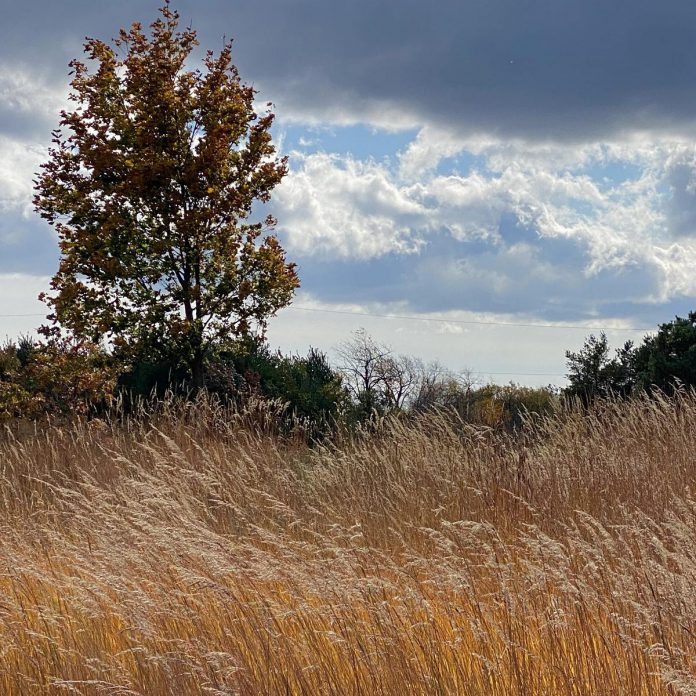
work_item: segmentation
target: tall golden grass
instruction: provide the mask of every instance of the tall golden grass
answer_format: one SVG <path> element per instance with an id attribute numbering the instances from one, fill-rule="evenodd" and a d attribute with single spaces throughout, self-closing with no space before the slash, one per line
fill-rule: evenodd
<path id="1" fill-rule="evenodd" d="M 274 434 L 262 415 L 234 414 L 205 401 L 189 406 L 165 406 L 155 418 L 49 428 L 31 439 L 6 436 L 0 447 L 0 694 L 244 695 L 249 694 L 432 694 L 553 696 L 696 694 L 696 396 L 683 394 L 676 398 L 600 404 L 591 414 L 565 413 L 532 425 L 521 438 L 468 427 L 441 413 L 383 423 L 377 432 L 336 445 L 311 448 Z"/>

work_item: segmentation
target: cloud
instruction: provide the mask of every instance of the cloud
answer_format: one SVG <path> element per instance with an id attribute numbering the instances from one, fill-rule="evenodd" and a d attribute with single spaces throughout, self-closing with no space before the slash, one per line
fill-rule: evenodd
<path id="1" fill-rule="evenodd" d="M 401 253 L 415 253 L 423 243 L 417 229 L 428 211 L 395 182 L 386 168 L 378 163 L 322 153 L 306 156 L 295 152 L 293 170 L 278 189 L 274 198 L 274 206 L 282 216 L 282 229 L 287 237 L 291 248 L 305 255 L 331 254 L 349 258 L 366 259 L 392 252 Z"/>
<path id="2" fill-rule="evenodd" d="M 24 65 L 4 61 L 0 52 L 0 131 L 4 136 L 24 140 L 31 139 L 46 143 L 50 138 L 52 129 L 57 126 L 60 110 L 67 105 L 67 83 L 61 87 L 37 70 Z"/>
<path id="3" fill-rule="evenodd" d="M 524 144 L 491 139 L 459 140 L 449 131 L 440 141 L 433 128 L 419 134 L 397 159 L 378 162 L 322 153 L 294 155 L 294 167 L 274 201 L 288 247 L 305 265 L 329 263 L 331 270 L 325 277 L 310 270 L 309 275 L 340 287 L 345 274 L 346 288 L 364 300 L 370 295 L 396 300 L 396 292 L 423 311 L 464 307 L 478 311 L 511 309 L 535 315 L 554 316 L 565 308 L 576 316 L 633 311 L 640 305 L 660 304 L 696 293 L 696 282 L 691 271 L 696 260 L 696 157 L 684 141 L 630 139 L 574 146 Z M 466 171 L 442 171 L 442 163 L 458 155 L 476 159 Z M 357 272 L 357 265 L 371 259 L 370 271 Z M 342 271 L 336 260 L 355 264 Z M 376 273 L 386 278 L 382 284 L 369 276 Z M 399 263 L 400 274 L 389 269 Z"/>
<path id="4" fill-rule="evenodd" d="M 670 194 L 666 203 L 666 211 L 669 227 L 673 235 L 682 238 L 696 237 L 696 148 L 692 145 L 684 145 L 671 152 L 664 166 L 665 176 L 665 182 L 669 189 Z"/>
<path id="5" fill-rule="evenodd" d="M 11 212 L 18 213 L 28 216 L 32 209 L 32 196 L 33 186 L 32 181 L 42 162 L 46 157 L 46 149 L 40 146 L 6 137 L 0 131 L 0 214 L 6 214 Z"/>
<path id="6" fill-rule="evenodd" d="M 693 134 L 696 97 L 692 88 L 696 74 L 696 58 L 692 50 L 696 8 L 690 0 L 675 0 L 660 4 L 650 0 L 636 0 L 629 5 L 592 0 L 572 0 L 564 2 L 497 0 L 472 3 L 445 0 L 436 7 L 413 0 L 396 3 L 359 1 L 328 6 L 318 0 L 288 3 L 277 0 L 262 15 L 253 13 L 250 2 L 237 3 L 234 17 L 243 29 L 239 34 L 238 53 L 246 69 L 283 109 L 309 119 L 315 112 L 326 118 L 333 112 L 344 119 L 380 121 L 383 110 L 400 113 L 400 120 L 450 127 L 461 134 L 491 134 L 497 137 L 542 141 L 587 142 L 610 139 L 618 133 L 640 130 Z"/>
<path id="7" fill-rule="evenodd" d="M 433 172 L 443 159 L 457 155 L 467 149 L 467 144 L 456 133 L 427 125 L 420 129 L 416 137 L 399 156 L 400 170 L 399 175 L 406 180 L 417 180 L 428 174 Z"/>
<path id="8" fill-rule="evenodd" d="M 261 90 L 260 98 L 275 100 L 280 121 L 320 125 L 362 123 L 368 128 L 417 129 L 417 136 L 390 160 L 310 150 L 317 134 L 310 131 L 291 161 L 292 171 L 277 191 L 273 202 L 290 255 L 300 261 L 304 278 L 325 296 L 350 291 L 365 303 L 380 298 L 432 311 L 456 307 L 554 316 L 566 309 L 578 316 L 613 312 L 620 316 L 696 294 L 692 270 L 696 256 L 696 156 L 689 140 L 696 130 L 696 54 L 692 51 L 696 6 L 690 1 L 614 3 L 586 0 L 562 2 L 497 0 L 471 3 L 443 0 L 436 9 L 416 0 L 340 3 L 270 0 L 261 12 L 252 0 L 179 0 L 183 23 L 197 27 L 203 48 L 222 46 L 222 34 L 235 37 L 234 56 L 243 78 Z M 7 7 L 0 38 L 0 269 L 42 273 L 55 267 L 55 239 L 30 215 L 31 181 L 68 86 L 67 60 L 80 54 L 84 35 L 108 38 L 135 19 L 151 21 L 160 2 L 133 0 L 103 5 L 77 0 L 59 4 L 43 2 Z"/>
<path id="9" fill-rule="evenodd" d="M 273 99 L 284 117 L 310 122 L 369 123 L 403 127 L 416 124 L 448 127 L 463 135 L 486 134 L 500 138 L 538 141 L 591 142 L 612 140 L 619 133 L 639 131 L 694 135 L 696 119 L 696 55 L 693 50 L 696 5 L 690 0 L 633 0 L 630 5 L 602 0 L 567 0 L 563 2 L 502 0 L 467 2 L 441 0 L 436 8 L 419 0 L 384 1 L 358 0 L 348 3 L 327 3 L 322 0 L 267 0 L 261 13 L 253 0 L 179 0 L 182 19 L 198 28 L 203 47 L 218 48 L 224 35 L 235 38 L 235 57 L 244 78 L 263 90 L 263 99 Z M 80 54 L 84 35 L 108 38 L 135 19 L 150 22 L 160 2 L 133 0 L 103 4 L 74 0 L 63 4 L 41 0 L 37 3 L 11 3 L 4 11 L 0 45 L 0 61 L 15 60 L 27 65 L 39 62 L 58 84 L 65 84 L 68 59 Z"/>

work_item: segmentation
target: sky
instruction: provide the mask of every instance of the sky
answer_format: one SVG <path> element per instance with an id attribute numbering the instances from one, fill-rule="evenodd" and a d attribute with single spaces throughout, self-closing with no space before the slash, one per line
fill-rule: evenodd
<path id="1" fill-rule="evenodd" d="M 360 327 L 398 352 L 437 361 L 455 371 L 467 369 L 483 381 L 564 384 L 565 349 L 580 349 L 585 335 L 605 329 L 613 347 L 643 336 L 647 330 L 695 308 L 696 279 L 696 4 L 691 0 L 438 0 L 354 0 L 348 4 L 319 0 L 183 0 L 173 5 L 198 32 L 201 49 L 220 50 L 226 37 L 233 39 L 233 58 L 244 81 L 257 89 L 260 102 L 272 101 L 277 119 L 273 134 L 280 153 L 289 156 L 290 172 L 273 194 L 272 208 L 288 258 L 297 263 L 302 285 L 292 306 L 270 321 L 269 341 L 285 351 L 304 353 L 311 344 L 330 353 Z M 37 299 L 58 266 L 56 235 L 32 210 L 32 183 L 68 95 L 68 61 L 80 55 L 85 36 L 109 39 L 135 19 L 150 24 L 160 3 L 147 0 L 67 0 L 63 2 L 4 0 L 0 33 L 0 337 L 34 330 L 46 312 Z"/>

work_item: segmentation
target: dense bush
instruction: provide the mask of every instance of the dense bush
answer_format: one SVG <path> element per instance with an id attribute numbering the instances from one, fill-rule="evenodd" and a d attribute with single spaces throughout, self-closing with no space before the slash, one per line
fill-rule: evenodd
<path id="1" fill-rule="evenodd" d="M 208 357 L 205 368 L 206 391 L 222 402 L 244 407 L 251 399 L 272 401 L 282 404 L 286 428 L 300 426 L 310 439 L 332 432 L 338 426 L 355 427 L 393 413 L 417 413 L 435 409 L 455 411 L 463 421 L 493 427 L 518 428 L 527 413 L 547 413 L 554 410 L 558 396 L 549 388 L 535 389 L 511 384 L 474 386 L 459 376 L 435 365 L 425 366 L 416 359 L 384 353 L 375 367 L 374 383 L 367 389 L 351 389 L 350 379 L 342 372 L 332 367 L 324 353 L 311 348 L 306 356 L 288 355 L 273 350 L 263 341 L 245 340 L 218 346 Z M 35 419 L 47 414 L 86 414 L 99 412 L 115 394 L 126 409 L 131 411 L 140 400 L 172 393 L 186 398 L 195 394 L 190 374 L 173 352 L 155 351 L 139 357 L 128 367 L 119 370 L 106 352 L 90 344 L 54 340 L 47 343 L 36 343 L 26 337 L 16 342 L 7 342 L 0 350 L 0 417 Z"/>
<path id="2" fill-rule="evenodd" d="M 17 342 L 7 341 L 0 349 L 0 419 L 21 418 L 38 418 L 45 415 L 66 416 L 85 415 L 105 407 L 113 396 L 116 379 L 116 369 L 107 353 L 90 343 L 53 340 L 45 343 L 38 343 L 27 337 L 21 337 Z"/>
<path id="3" fill-rule="evenodd" d="M 312 348 L 306 356 L 284 355 L 279 351 L 272 351 L 265 342 L 247 339 L 218 346 L 208 357 L 205 365 L 204 380 L 206 390 L 224 403 L 243 405 L 252 397 L 276 401 L 286 404 L 285 412 L 289 421 L 300 421 L 311 437 L 330 431 L 351 403 L 339 373 L 331 367 L 325 354 Z M 127 401 L 140 397 L 161 396 L 169 390 L 185 396 L 193 393 L 191 375 L 174 358 L 151 361 L 144 357 L 135 362 L 119 379 L 119 386 Z"/>
<path id="4" fill-rule="evenodd" d="M 278 351 L 272 352 L 266 343 L 247 341 L 221 351 L 208 365 L 206 382 L 208 389 L 224 398 L 242 399 L 247 395 L 252 394 L 286 402 L 290 413 L 307 424 L 312 432 L 323 432 L 331 428 L 349 405 L 349 399 L 340 374 L 331 367 L 325 354 L 311 347 L 305 357 L 294 355 L 287 356 Z"/>
<path id="5" fill-rule="evenodd" d="M 595 398 L 628 397 L 640 392 L 671 393 L 677 385 L 696 386 L 696 312 L 684 317 L 661 325 L 638 346 L 628 342 L 612 356 L 606 334 L 588 336 L 579 352 L 567 352 L 569 386 L 561 392 L 553 387 L 534 388 L 517 385 L 477 384 L 470 375 L 454 373 L 435 363 L 427 365 L 416 358 L 399 354 L 360 330 L 337 348 L 339 367 L 333 367 L 324 353 L 311 348 L 306 356 L 288 355 L 270 349 L 266 342 L 249 338 L 217 344 L 206 354 L 204 388 L 222 402 L 243 406 L 251 399 L 263 399 L 284 405 L 285 428 L 301 424 L 310 439 L 333 431 L 336 426 L 354 427 L 377 422 L 387 415 L 449 410 L 465 422 L 510 430 L 521 427 L 528 415 L 553 413 L 565 399 L 580 399 L 587 407 Z M 129 365 L 116 365 L 107 351 L 92 344 L 62 339 L 56 334 L 39 343 L 23 336 L 0 347 L 0 418 L 37 418 L 47 414 L 89 414 L 100 410 L 117 394 L 127 409 L 140 399 L 172 393 L 187 397 L 195 394 L 192 375 L 175 344 L 155 344 L 145 353 L 135 356 Z"/>
<path id="6" fill-rule="evenodd" d="M 678 386 L 696 386 L 696 312 L 690 312 L 686 318 L 677 316 L 674 320 L 660 325 L 654 335 L 646 335 L 638 346 L 629 341 L 611 357 L 608 340 L 604 332 L 598 337 L 591 335 L 586 339 L 581 350 L 577 352 L 566 351 L 569 385 L 565 392 L 569 396 L 581 398 L 586 404 L 598 397 L 614 396 L 627 397 L 639 392 L 655 390 L 669 394 Z"/>

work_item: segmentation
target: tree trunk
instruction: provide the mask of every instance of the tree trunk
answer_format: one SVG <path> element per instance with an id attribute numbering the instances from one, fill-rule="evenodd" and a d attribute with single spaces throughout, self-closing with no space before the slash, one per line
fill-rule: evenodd
<path id="1" fill-rule="evenodd" d="M 204 364 L 202 352 L 196 352 L 191 365 L 192 377 L 192 383 L 194 391 L 197 392 L 205 386 L 204 371 Z"/>

